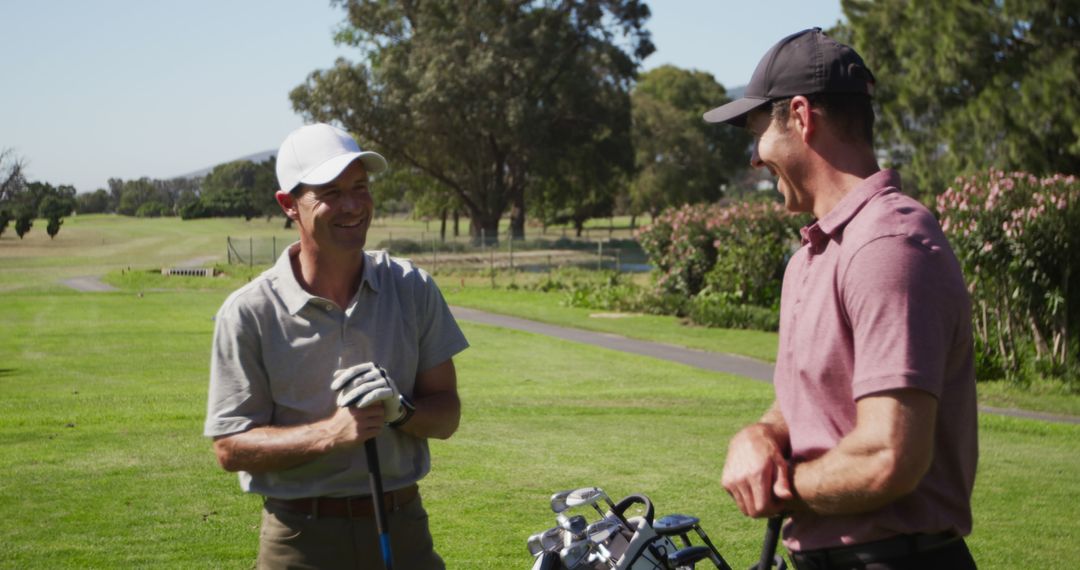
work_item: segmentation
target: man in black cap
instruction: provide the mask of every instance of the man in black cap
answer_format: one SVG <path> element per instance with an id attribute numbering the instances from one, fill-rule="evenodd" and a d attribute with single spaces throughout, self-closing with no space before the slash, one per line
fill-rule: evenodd
<path id="1" fill-rule="evenodd" d="M 748 129 L 755 137 L 751 166 L 770 169 L 790 211 L 812 213 L 816 220 L 802 230 L 802 245 L 787 264 L 782 291 L 780 340 L 774 378 L 776 401 L 759 421 L 737 432 L 730 444 L 721 482 L 744 514 L 755 517 L 789 516 L 783 539 L 799 569 L 975 568 L 963 538 L 972 527 L 970 500 L 978 458 L 970 303 L 959 265 L 935 218 L 918 202 L 902 194 L 897 172 L 879 169 L 873 147 L 873 75 L 856 52 L 815 28 L 790 35 L 771 48 L 759 63 L 742 98 L 707 112 L 704 119 Z"/>

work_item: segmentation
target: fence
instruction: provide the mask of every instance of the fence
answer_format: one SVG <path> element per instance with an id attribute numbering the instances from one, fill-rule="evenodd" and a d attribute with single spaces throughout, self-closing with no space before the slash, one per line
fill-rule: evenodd
<path id="1" fill-rule="evenodd" d="M 280 254 L 279 245 L 283 247 L 290 242 L 278 239 L 277 236 L 255 238 L 249 237 L 245 239 L 227 236 L 227 259 L 229 265 L 238 264 L 251 266 L 272 264 Z"/>
<path id="2" fill-rule="evenodd" d="M 373 244 L 369 236 L 369 250 L 385 250 L 395 256 L 408 258 L 431 273 L 453 269 L 499 271 L 549 271 L 555 267 L 571 265 L 591 269 L 612 269 L 619 272 L 639 272 L 651 269 L 637 243 L 633 240 L 575 238 L 563 236 L 553 239 L 512 240 L 505 236 L 497 243 L 483 237 L 476 245 L 468 235 L 444 239 L 437 233 L 422 232 L 396 237 L 392 231 L 384 234 L 384 239 Z M 239 238 L 227 236 L 227 263 L 252 266 L 272 264 L 285 246 L 293 240 L 280 239 L 276 236 Z"/>

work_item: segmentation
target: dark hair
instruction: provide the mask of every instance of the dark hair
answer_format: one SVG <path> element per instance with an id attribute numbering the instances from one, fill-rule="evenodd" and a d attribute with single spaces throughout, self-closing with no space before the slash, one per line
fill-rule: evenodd
<path id="1" fill-rule="evenodd" d="M 854 143 L 863 143 L 873 147 L 873 131 L 875 116 L 871 99 L 868 95 L 859 93 L 819 93 L 805 96 L 813 107 L 821 110 L 827 121 L 842 140 Z M 781 125 L 785 125 L 789 117 L 790 102 L 792 97 L 772 100 L 771 117 Z"/>

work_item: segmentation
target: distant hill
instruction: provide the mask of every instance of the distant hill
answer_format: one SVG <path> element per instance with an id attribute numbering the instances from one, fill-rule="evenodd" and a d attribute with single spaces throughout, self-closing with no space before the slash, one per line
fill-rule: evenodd
<path id="1" fill-rule="evenodd" d="M 734 100 L 741 98 L 744 94 L 747 86 L 743 85 L 741 86 L 733 87 L 726 90 L 728 97 Z"/>
<path id="2" fill-rule="evenodd" d="M 266 150 L 260 152 L 223 162 L 223 163 L 248 160 L 255 163 L 259 163 L 264 161 L 271 157 L 276 155 L 277 150 Z M 174 177 L 175 178 L 200 178 L 205 176 L 211 172 L 216 165 L 211 166 Z"/>

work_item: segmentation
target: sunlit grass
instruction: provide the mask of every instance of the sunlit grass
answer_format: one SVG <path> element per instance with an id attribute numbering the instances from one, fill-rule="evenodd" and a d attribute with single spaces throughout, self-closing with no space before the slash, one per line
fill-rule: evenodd
<path id="1" fill-rule="evenodd" d="M 124 291 L 112 293 L 12 293 L 0 307 L 0 491 L 0 568 L 250 568 L 257 545 L 259 500 L 241 493 L 234 475 L 220 471 L 202 434 L 212 316 L 228 291 Z M 597 484 L 616 496 L 640 492 L 651 496 L 660 513 L 694 513 L 734 567 L 747 567 L 760 544 L 763 524 L 741 518 L 718 483 L 727 441 L 737 428 L 758 416 L 772 398 L 769 385 L 540 336 L 465 323 L 463 327 L 473 346 L 457 358 L 463 407 L 462 427 L 451 440 L 432 442 L 434 470 L 422 484 L 437 546 L 451 568 L 505 569 L 529 567 L 524 538 L 555 523 L 546 498 L 555 490 Z M 974 501 L 976 529 L 970 541 L 981 569 L 1043 567 L 1079 558 L 1076 495 L 1080 490 L 1080 427 L 985 416 L 980 420 L 981 460 Z"/>

